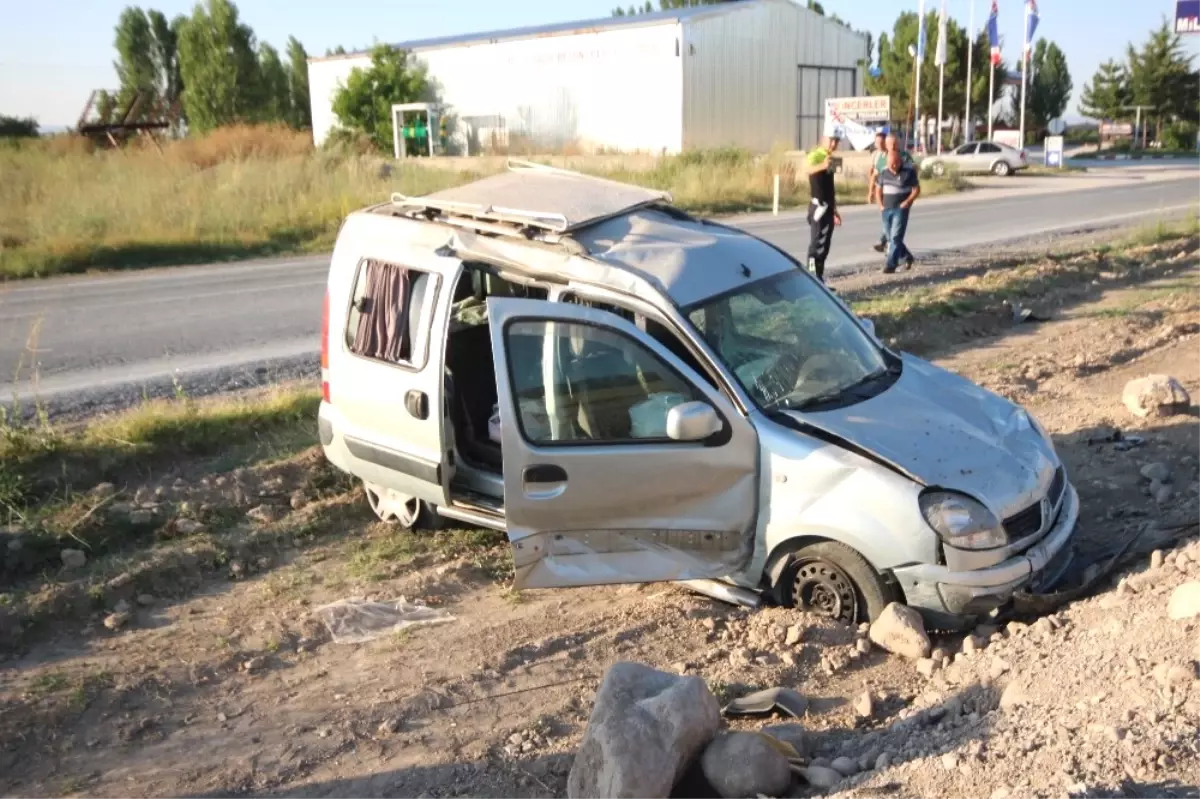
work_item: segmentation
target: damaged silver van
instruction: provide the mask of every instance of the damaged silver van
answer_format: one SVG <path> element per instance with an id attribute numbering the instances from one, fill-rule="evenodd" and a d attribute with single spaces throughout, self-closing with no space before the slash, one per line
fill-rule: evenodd
<path id="1" fill-rule="evenodd" d="M 874 618 L 890 600 L 907 602 L 940 627 L 962 626 L 1060 574 L 1069 563 L 1080 503 L 1048 436 L 1023 408 L 920 359 L 887 349 L 865 322 L 783 251 L 743 231 L 681 213 L 666 194 L 545 167 L 513 162 L 506 173 L 424 197 L 397 196 L 346 218 L 333 251 L 324 310 L 320 439 L 330 462 L 361 479 L 375 514 L 408 527 L 447 519 L 507 531 L 518 586 L 532 588 L 681 580 L 708 592 L 793 605 L 850 623 Z"/>

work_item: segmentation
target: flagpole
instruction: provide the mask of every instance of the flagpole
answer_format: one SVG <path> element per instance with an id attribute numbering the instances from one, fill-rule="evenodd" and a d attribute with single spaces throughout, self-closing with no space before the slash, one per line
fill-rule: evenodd
<path id="1" fill-rule="evenodd" d="M 937 145 L 936 151 L 939 156 L 942 152 L 942 130 L 941 125 L 944 118 L 943 114 L 944 80 L 945 66 L 943 62 L 939 69 L 938 119 L 936 127 Z"/>
<path id="2" fill-rule="evenodd" d="M 964 136 L 964 141 L 969 142 L 973 139 L 974 129 L 971 118 L 972 71 L 974 32 L 974 25 L 975 19 L 974 14 L 975 0 L 968 0 L 970 8 L 969 12 L 968 45 L 966 103 L 964 122 L 967 129 Z"/>
<path id="3" fill-rule="evenodd" d="M 944 117 L 944 80 L 946 53 L 946 0 L 942 0 L 942 4 L 939 16 L 938 33 L 938 42 L 936 52 L 936 61 L 938 62 L 939 70 L 938 115 L 935 127 L 935 133 L 937 141 L 936 151 L 939 156 L 942 152 L 942 124 Z"/>
<path id="4" fill-rule="evenodd" d="M 1020 148 L 1025 148 L 1025 117 L 1029 47 L 1028 33 L 1029 21 L 1029 4 L 1025 2 L 1024 44 L 1021 55 L 1022 59 L 1021 73 L 1022 77 L 1019 130 L 1020 134 Z"/>
<path id="5" fill-rule="evenodd" d="M 993 137 L 993 119 L 995 63 L 991 60 L 989 83 L 989 95 L 987 113 L 987 140 L 991 141 Z"/>

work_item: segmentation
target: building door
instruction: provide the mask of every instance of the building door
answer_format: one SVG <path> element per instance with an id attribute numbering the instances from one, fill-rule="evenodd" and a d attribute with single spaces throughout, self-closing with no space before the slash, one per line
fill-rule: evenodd
<path id="1" fill-rule="evenodd" d="M 798 87 L 798 122 L 796 146 L 801 150 L 806 150 L 816 145 L 824 133 L 825 101 L 829 98 L 856 96 L 857 68 L 849 68 L 807 65 L 798 65 L 799 74 Z"/>

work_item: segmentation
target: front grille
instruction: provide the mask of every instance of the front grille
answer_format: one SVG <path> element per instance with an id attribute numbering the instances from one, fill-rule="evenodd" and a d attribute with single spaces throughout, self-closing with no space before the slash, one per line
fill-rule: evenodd
<path id="1" fill-rule="evenodd" d="M 1009 517 L 1004 520 L 1003 525 L 1010 541 L 1016 541 L 1039 532 L 1043 524 L 1041 501 L 1034 503 Z M 1063 494 L 1065 486 L 1065 474 L 1063 468 L 1059 466 L 1054 475 L 1047 496 L 1051 504 L 1052 512 L 1056 511 Z"/>

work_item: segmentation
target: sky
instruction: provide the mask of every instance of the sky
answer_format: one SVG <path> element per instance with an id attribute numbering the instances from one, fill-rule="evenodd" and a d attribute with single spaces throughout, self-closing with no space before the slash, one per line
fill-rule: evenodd
<path id="1" fill-rule="evenodd" d="M 127 0 L 0 0 L 0 114 L 35 117 L 45 129 L 75 123 L 92 89 L 116 87 L 112 28 Z M 388 42 L 609 16 L 615 0 L 316 0 L 236 0 L 242 17 L 260 38 L 282 50 L 289 35 L 295 35 L 314 56 L 338 45 L 357 50 L 377 40 Z M 1130 40 L 1139 44 L 1165 16 L 1173 18 L 1174 0 L 1041 0 L 1038 35 L 1054 40 L 1066 54 L 1076 90 L 1067 114 L 1073 116 L 1079 92 L 1104 59 L 1121 57 Z M 916 9 L 918 0 L 822 0 L 827 12 L 839 14 L 857 29 L 879 33 L 889 30 L 899 12 Z M 1006 42 L 1006 57 L 1011 59 L 1022 41 L 1023 0 L 999 0 L 1001 34 Z M 946 0 L 948 13 L 965 25 L 974 4 L 977 26 L 983 26 L 991 0 Z M 151 0 L 145 7 L 156 7 L 170 17 L 189 11 L 195 0 Z M 1189 52 L 1200 55 L 1200 34 L 1187 39 Z M 928 10 L 941 0 L 926 0 Z"/>

